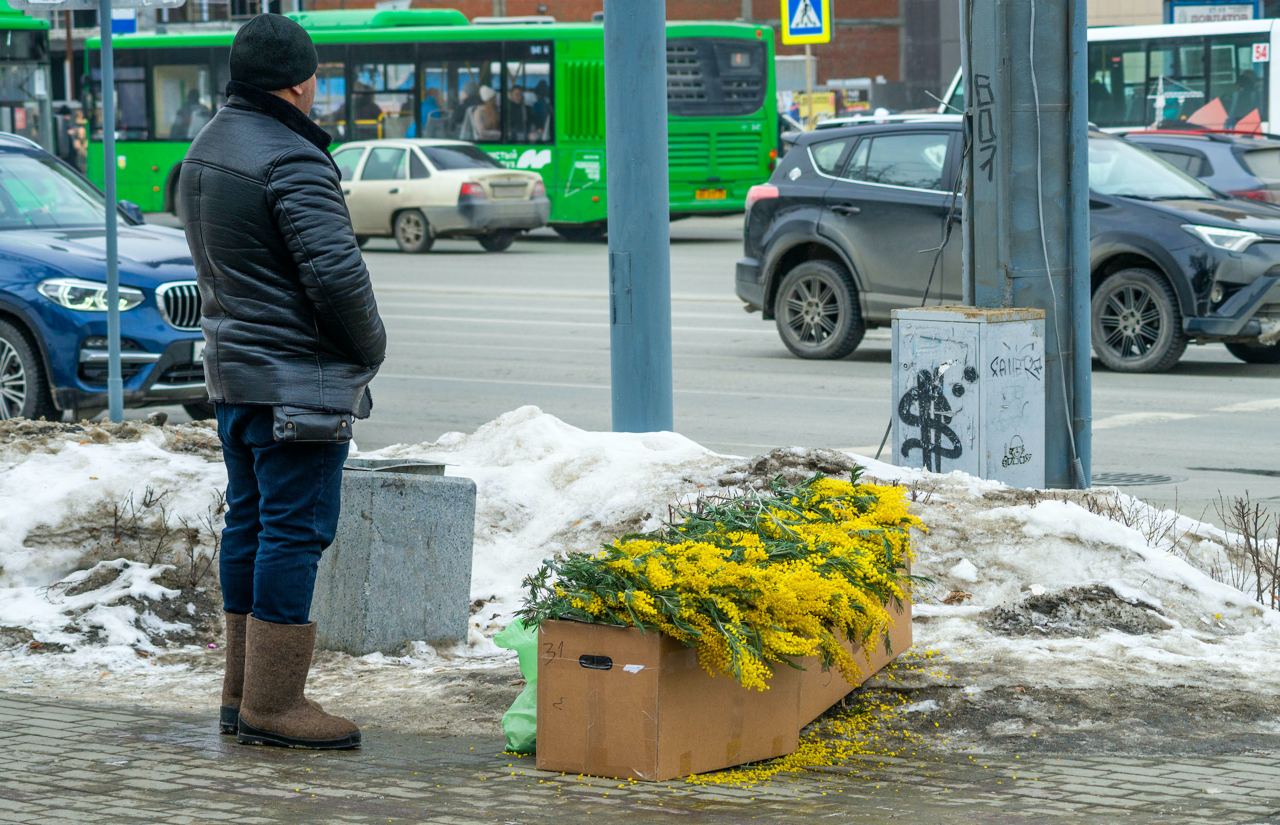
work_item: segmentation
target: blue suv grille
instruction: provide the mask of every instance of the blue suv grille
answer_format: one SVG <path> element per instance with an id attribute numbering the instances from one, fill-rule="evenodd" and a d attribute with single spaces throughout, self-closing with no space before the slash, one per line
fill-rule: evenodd
<path id="1" fill-rule="evenodd" d="M 196 282 L 174 282 L 162 286 L 156 291 L 162 311 L 167 321 L 176 328 L 186 330 L 200 330 L 201 301 Z"/>

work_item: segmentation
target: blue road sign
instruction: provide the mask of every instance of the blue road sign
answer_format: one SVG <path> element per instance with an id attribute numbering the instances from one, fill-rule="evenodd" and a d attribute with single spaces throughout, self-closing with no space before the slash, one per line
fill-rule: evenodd
<path id="1" fill-rule="evenodd" d="M 781 6 L 782 42 L 789 45 L 823 43 L 831 42 L 831 0 L 782 0 Z"/>

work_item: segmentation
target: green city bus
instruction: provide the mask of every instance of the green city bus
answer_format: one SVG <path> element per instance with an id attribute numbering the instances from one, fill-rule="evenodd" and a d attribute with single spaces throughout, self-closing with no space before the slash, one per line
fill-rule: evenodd
<path id="1" fill-rule="evenodd" d="M 588 237 L 602 233 L 606 216 L 603 33 L 601 24 L 470 23 L 462 13 L 448 9 L 304 11 L 290 15 L 310 31 L 319 55 L 318 90 L 312 116 L 337 142 L 384 137 L 471 139 L 507 166 L 540 172 L 552 202 L 551 223 L 566 237 Z M 777 135 L 772 30 L 758 26 L 723 22 L 671 22 L 667 29 L 671 216 L 741 212 L 749 187 L 767 178 L 776 159 Z M 234 31 L 139 33 L 114 38 L 119 195 L 149 211 L 172 210 L 178 166 L 192 138 L 221 103 L 228 78 L 227 55 Z M 92 174 L 101 174 L 98 40 L 86 43 L 91 99 L 87 107 L 96 117 L 88 164 Z"/>
<path id="2" fill-rule="evenodd" d="M 50 149 L 52 136 L 52 121 L 50 95 L 49 23 L 29 16 L 0 0 L 0 131 L 20 134 Z"/>

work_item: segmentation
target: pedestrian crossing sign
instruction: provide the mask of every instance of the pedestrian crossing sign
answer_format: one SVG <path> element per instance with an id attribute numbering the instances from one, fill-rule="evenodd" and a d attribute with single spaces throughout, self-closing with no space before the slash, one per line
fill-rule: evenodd
<path id="1" fill-rule="evenodd" d="M 781 0 L 781 39 L 784 44 L 793 45 L 828 43 L 831 39 L 831 0 Z"/>

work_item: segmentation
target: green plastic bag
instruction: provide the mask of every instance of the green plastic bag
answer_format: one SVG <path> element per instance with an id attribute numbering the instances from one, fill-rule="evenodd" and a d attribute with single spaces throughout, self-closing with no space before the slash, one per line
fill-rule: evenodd
<path id="1" fill-rule="evenodd" d="M 502 728 L 506 738 L 507 751 L 526 754 L 535 752 L 536 730 L 537 649 L 537 628 L 526 625 L 519 618 L 495 635 L 493 641 L 499 647 L 517 652 L 521 672 L 527 684 L 502 718 Z"/>

